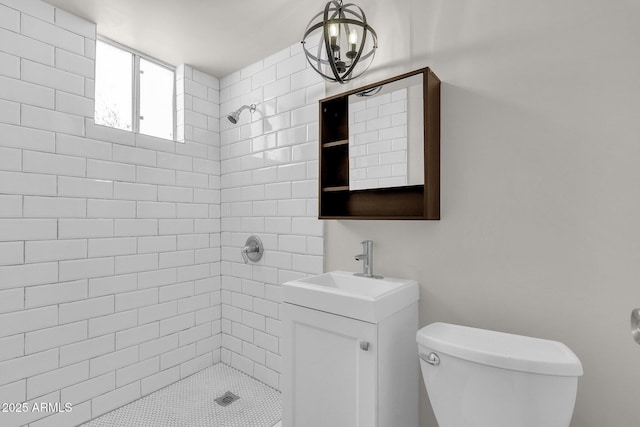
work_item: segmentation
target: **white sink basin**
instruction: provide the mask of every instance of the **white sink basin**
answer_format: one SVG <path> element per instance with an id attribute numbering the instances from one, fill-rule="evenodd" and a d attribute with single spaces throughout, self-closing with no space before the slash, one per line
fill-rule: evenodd
<path id="1" fill-rule="evenodd" d="M 376 323 L 392 314 L 413 303 L 418 301 L 419 297 L 418 283 L 414 280 L 409 280 L 386 277 L 382 279 L 377 279 L 355 276 L 352 272 L 336 271 L 283 283 L 283 298 L 284 302 L 340 315 L 372 323 Z"/>

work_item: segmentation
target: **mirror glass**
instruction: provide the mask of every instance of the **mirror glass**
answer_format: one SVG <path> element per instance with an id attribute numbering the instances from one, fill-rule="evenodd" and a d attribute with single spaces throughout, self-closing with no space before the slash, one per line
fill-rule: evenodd
<path id="1" fill-rule="evenodd" d="M 424 133 L 423 78 L 422 73 L 383 85 L 368 89 L 349 96 L 349 190 L 359 190 L 424 184 Z"/>

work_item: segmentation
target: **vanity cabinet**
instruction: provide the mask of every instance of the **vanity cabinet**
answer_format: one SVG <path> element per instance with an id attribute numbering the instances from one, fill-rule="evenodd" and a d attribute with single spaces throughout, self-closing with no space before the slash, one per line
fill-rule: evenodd
<path id="1" fill-rule="evenodd" d="M 412 304 L 376 323 L 372 323 L 284 302 L 282 306 L 283 333 L 283 427 L 418 427 L 418 387 L 420 378 L 415 336 L 418 324 L 418 314 L 417 303 Z"/>
<path id="2" fill-rule="evenodd" d="M 428 67 L 327 98 L 319 101 L 320 121 L 319 152 L 319 219 L 361 219 L 440 220 L 440 80 Z"/>

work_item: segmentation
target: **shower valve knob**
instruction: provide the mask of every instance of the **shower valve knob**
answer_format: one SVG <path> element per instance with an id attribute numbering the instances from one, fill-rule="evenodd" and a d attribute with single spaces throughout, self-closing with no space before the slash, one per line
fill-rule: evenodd
<path id="1" fill-rule="evenodd" d="M 261 240 L 256 236 L 252 236 L 247 239 L 244 247 L 242 247 L 240 251 L 242 257 L 245 264 L 250 261 L 254 262 L 258 262 L 262 258 L 264 251 L 264 247 Z"/>

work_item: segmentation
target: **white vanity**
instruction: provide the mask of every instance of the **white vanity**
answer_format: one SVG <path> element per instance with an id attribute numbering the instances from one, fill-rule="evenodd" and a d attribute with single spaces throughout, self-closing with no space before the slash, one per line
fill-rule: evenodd
<path id="1" fill-rule="evenodd" d="M 416 427 L 418 423 L 418 410 L 419 364 L 415 350 L 415 338 L 418 327 L 418 309 L 419 289 L 416 281 L 390 278 L 377 279 L 365 277 L 356 277 L 353 273 L 338 271 L 284 283 L 284 303 L 282 307 L 283 333 L 283 427 Z"/>

